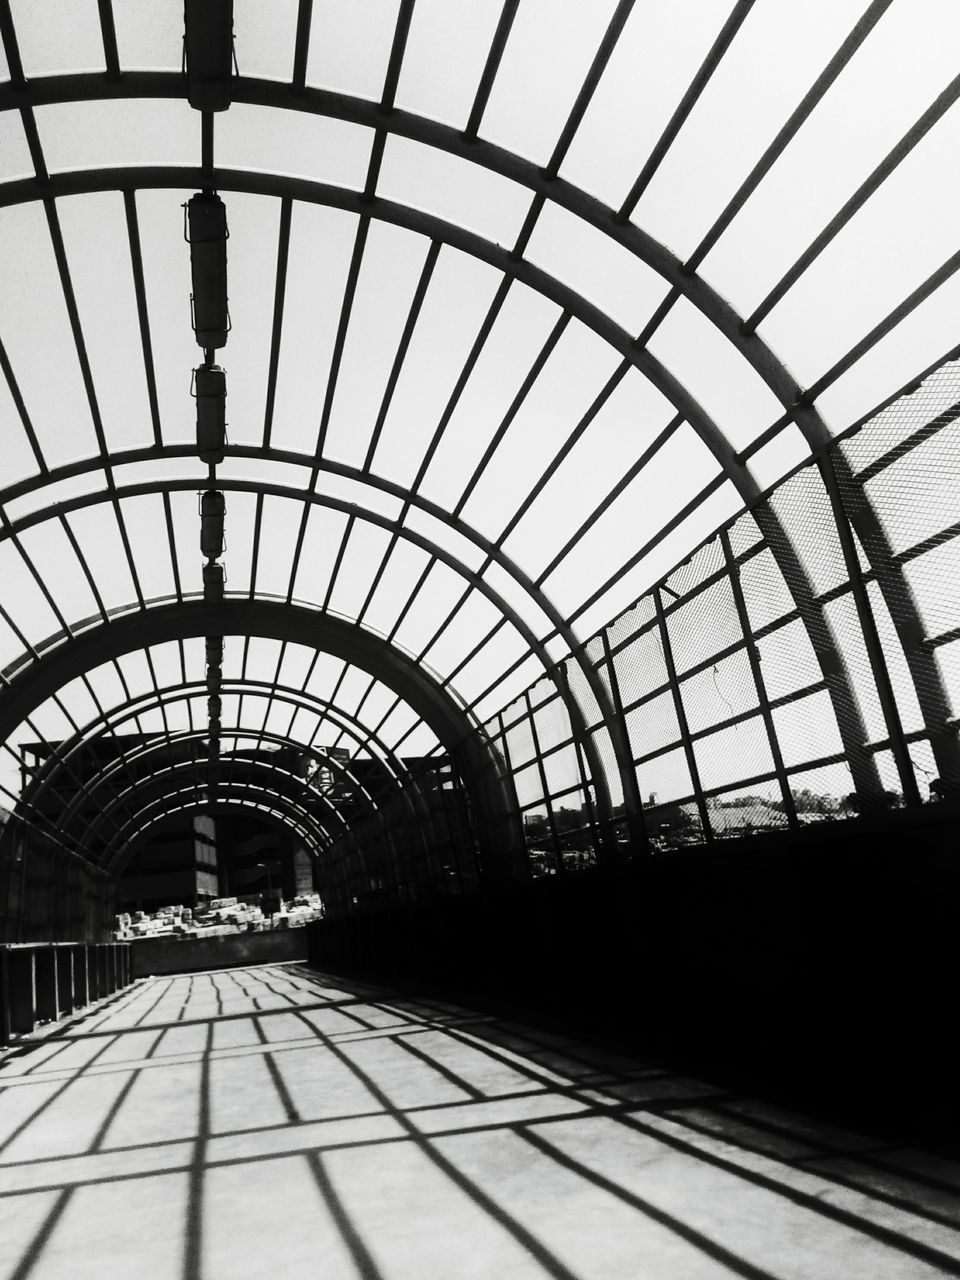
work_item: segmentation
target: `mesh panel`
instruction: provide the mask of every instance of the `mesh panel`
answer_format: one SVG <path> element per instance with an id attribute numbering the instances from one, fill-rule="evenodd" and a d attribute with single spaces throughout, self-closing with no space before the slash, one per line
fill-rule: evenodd
<path id="1" fill-rule="evenodd" d="M 600 709 L 596 696 L 588 683 L 586 675 L 578 663 L 572 661 L 565 664 L 570 691 L 580 709 L 585 728 L 593 728 L 605 718 Z"/>
<path id="2" fill-rule="evenodd" d="M 571 744 L 544 757 L 543 762 L 549 796 L 555 797 L 575 786 L 579 786 L 581 781 L 576 750 Z"/>
<path id="3" fill-rule="evenodd" d="M 960 716 L 960 640 L 956 640 L 948 644 L 938 647 L 935 651 L 935 657 L 940 675 L 947 692 L 949 711 L 954 716 Z"/>
<path id="4" fill-rule="evenodd" d="M 700 672 L 683 680 L 680 685 L 687 722 L 691 733 L 695 733 L 750 710 L 758 705 L 757 691 L 746 650 L 742 649 Z"/>
<path id="5" fill-rule="evenodd" d="M 506 736 L 509 758 L 512 766 L 515 770 L 519 769 L 529 761 L 535 758 L 536 752 L 531 722 L 529 716 L 506 728 Z"/>
<path id="6" fill-rule="evenodd" d="M 819 682 L 823 679 L 823 673 L 803 622 L 798 619 L 789 623 L 757 641 L 757 645 L 764 685 L 768 697 L 772 702 L 797 690 Z"/>
<path id="7" fill-rule="evenodd" d="M 625 708 L 630 706 L 648 693 L 667 684 L 668 672 L 659 634 L 652 628 L 640 633 L 623 649 L 614 655 L 613 662 L 619 684 L 622 702 Z"/>
<path id="8" fill-rule="evenodd" d="M 680 738 L 680 730 L 675 708 L 673 695 L 669 691 L 655 697 L 629 713 L 625 717 L 633 759 L 648 755 L 668 745 L 678 742 Z"/>
<path id="9" fill-rule="evenodd" d="M 843 747 L 829 695 L 825 690 L 776 708 L 772 712 L 775 731 L 786 769 L 836 754 L 843 754 Z"/>
<path id="10" fill-rule="evenodd" d="M 846 582 L 846 569 L 829 498 L 820 475 L 813 465 L 788 480 L 770 496 L 769 505 L 796 551 L 801 566 L 811 583 L 816 594 L 822 594 Z"/>
<path id="11" fill-rule="evenodd" d="M 711 829 L 716 839 L 729 839 L 784 828 L 788 825 L 780 786 L 775 782 L 759 782 L 745 788 L 724 792 L 709 799 L 708 806 Z"/>
<path id="12" fill-rule="evenodd" d="M 683 596 L 688 594 L 704 581 L 724 568 L 724 557 L 722 547 L 718 539 L 714 539 L 695 553 L 670 574 L 664 581 L 664 590 L 675 596 Z"/>
<path id="13" fill-rule="evenodd" d="M 928 425 L 950 420 L 960 409 L 960 362 L 952 361 L 945 363 L 925 378 L 921 386 L 911 393 L 904 395 L 873 418 L 866 427 L 842 443 L 842 452 L 857 474 L 890 451 L 906 452 L 915 433 Z"/>
<path id="14" fill-rule="evenodd" d="M 849 799 L 854 791 L 853 778 L 849 767 L 845 762 L 812 770 L 798 772 L 790 776 L 790 787 L 797 810 L 798 819 L 801 825 L 845 817 L 856 811 L 855 800 L 852 806 Z"/>
<path id="15" fill-rule="evenodd" d="M 732 552 L 734 557 L 738 557 L 762 540 L 762 535 L 753 516 L 749 513 L 745 513 L 733 522 L 729 530 L 729 538 Z"/>
<path id="16" fill-rule="evenodd" d="M 740 580 L 750 626 L 755 632 L 795 611 L 796 603 L 770 550 L 766 548 L 741 565 Z"/>
<path id="17" fill-rule="evenodd" d="M 949 793 L 956 717 L 960 711 L 960 526 L 960 428 L 960 361 L 945 366 L 833 449 L 822 465 L 813 463 L 785 481 L 752 513 L 744 513 L 675 568 L 659 586 L 607 626 L 604 637 L 614 656 L 608 668 L 603 635 L 589 638 L 582 652 L 610 696 L 603 713 L 578 662 L 566 660 L 563 671 L 596 751 L 578 759 L 569 712 L 553 681 L 542 679 L 530 691 L 533 725 L 523 698 L 503 713 L 533 875 L 561 874 L 593 864 L 599 846 L 580 767 L 596 756 L 607 779 L 617 839 L 626 840 L 622 789 L 605 717 L 614 705 L 614 682 L 625 710 L 624 723 L 652 850 L 664 851 L 708 839 L 718 840 L 848 817 L 872 803 L 878 780 L 892 806 L 917 800 L 899 776 L 891 744 L 912 762 L 922 802 Z M 754 644 L 796 814 L 785 804 L 747 647 Z M 751 637 L 745 638 L 724 554 L 724 537 L 729 540 Z M 897 712 L 887 724 L 877 684 L 878 670 L 893 690 Z M 657 590 L 678 682 L 672 691 L 657 607 Z M 845 518 L 838 529 L 824 480 L 833 474 Z M 850 584 L 840 531 L 860 561 L 855 584 Z M 696 795 L 687 752 L 693 752 L 701 793 Z"/>
<path id="18" fill-rule="evenodd" d="M 651 806 L 667 801 L 690 797 L 693 791 L 690 775 L 685 756 L 682 748 L 678 748 L 637 766 L 637 777 L 642 799 Z"/>
<path id="19" fill-rule="evenodd" d="M 725 579 L 709 587 L 684 604 L 667 614 L 666 623 L 675 665 L 678 675 L 719 652 L 743 639 L 730 582 Z"/>
<path id="20" fill-rule="evenodd" d="M 645 815 L 651 846 L 654 852 L 660 852 L 685 845 L 698 844 L 704 840 L 704 834 L 697 806 L 689 802 L 681 804 L 658 804 L 648 808 Z"/>
<path id="21" fill-rule="evenodd" d="M 606 728 L 602 728 L 589 735 L 599 758 L 606 777 L 611 806 L 616 810 L 618 806 L 622 806 L 624 798 L 622 782 L 609 732 Z"/>
<path id="22" fill-rule="evenodd" d="M 706 790 L 721 788 L 773 771 L 774 765 L 764 724 L 760 716 L 697 739 L 694 743 L 694 752 L 702 786 Z"/>
<path id="23" fill-rule="evenodd" d="M 567 742 L 572 738 L 572 729 L 566 704 L 559 696 L 537 708 L 534 714 L 534 720 L 540 751 L 544 754 L 562 743 Z"/>

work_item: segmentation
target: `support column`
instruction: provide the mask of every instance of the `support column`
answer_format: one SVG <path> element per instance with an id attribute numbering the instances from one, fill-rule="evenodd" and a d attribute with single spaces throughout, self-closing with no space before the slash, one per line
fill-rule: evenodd
<path id="1" fill-rule="evenodd" d="M 63 1015 L 70 1015 L 74 1010 L 74 956 L 76 948 L 66 945 L 54 948 L 55 961 L 57 977 L 58 998 L 59 1012 Z"/>
<path id="2" fill-rule="evenodd" d="M 38 947 L 35 952 L 36 998 L 36 1021 L 56 1021 L 59 1015 L 57 956 L 55 947 Z"/>
<path id="3" fill-rule="evenodd" d="M 8 1007 L 9 1025 L 11 1035 L 33 1032 L 36 1020 L 36 996 L 35 951 L 32 947 L 12 948 L 7 954 L 9 1003 Z"/>

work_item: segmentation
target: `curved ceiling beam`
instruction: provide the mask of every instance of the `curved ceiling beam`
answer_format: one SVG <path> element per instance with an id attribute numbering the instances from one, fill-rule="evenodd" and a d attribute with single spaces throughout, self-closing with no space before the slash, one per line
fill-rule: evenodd
<path id="1" fill-rule="evenodd" d="M 277 448 L 228 444 L 225 448 L 226 456 L 302 467 L 353 481 L 387 495 L 422 511 L 473 545 L 508 574 L 543 613 L 572 650 L 578 648 L 578 639 L 550 598 L 510 556 L 478 530 L 433 501 L 389 479 L 334 460 Z M 103 470 L 103 459 L 98 456 L 80 460 L 16 482 L 0 490 L 0 507 L 61 481 Z M 113 469 L 145 461 L 154 462 L 166 459 L 197 458 L 196 445 L 182 444 L 147 447 L 111 453 L 110 464 Z M 0 524 L 0 543 L 27 529 L 75 508 L 53 504 L 18 519 Z M 299 501 L 314 501 L 315 494 L 281 485 L 283 496 Z M 468 571 L 463 561 L 455 557 L 461 576 L 467 576 Z M 402 537 L 404 527 L 394 521 L 389 527 Z M 166 481 L 151 486 L 151 492 L 163 489 Z M 346 507 L 352 514 L 361 510 L 352 503 Z M 105 496 L 99 492 L 91 497 L 103 502 Z M 199 475 L 192 488 L 203 482 Z M 221 486 L 230 482 L 217 480 Z"/>
<path id="2" fill-rule="evenodd" d="M 471 571 L 453 554 L 430 539 L 377 512 L 367 510 L 333 496 L 308 492 L 283 485 L 218 477 L 217 483 L 220 490 L 267 495 L 329 508 L 393 532 L 440 560 L 487 598 L 515 628 L 547 671 L 554 664 L 544 644 L 514 608 L 484 579 Z M 114 487 L 109 493 L 99 492 L 80 495 L 24 516 L 0 529 L 0 540 L 41 524 L 52 518 L 89 507 L 133 497 L 153 496 L 161 492 L 196 492 L 198 479 L 167 479 Z M 34 646 L 36 653 L 45 657 L 52 644 L 58 643 L 61 633 Z M 13 674 L 21 669 L 22 659 L 5 667 L 5 674 Z M 26 655 L 25 662 L 36 660 L 30 655 Z"/>
<path id="3" fill-rule="evenodd" d="M 329 720 L 361 749 L 370 749 L 368 744 L 373 743 L 377 749 L 370 754 L 381 763 L 399 787 L 415 787 L 416 783 L 401 759 L 374 733 L 327 701 L 301 691 L 272 686 L 271 682 L 243 679 L 223 681 L 223 694 L 236 694 L 270 692 L 277 703 L 317 714 Z M 86 723 L 80 732 L 61 744 L 58 758 L 51 758 L 31 781 L 30 792 L 32 799 L 41 794 L 60 765 L 108 730 L 117 728 L 130 718 L 195 697 L 206 698 L 208 691 L 204 681 L 160 687 L 110 710 Z M 57 825 L 65 826 L 73 811 L 83 803 L 83 795 L 78 793 Z M 286 738 L 287 743 L 304 751 L 322 752 L 324 748 Z M 266 735 L 260 731 L 239 729 L 225 736 L 262 738 Z M 134 750 L 123 755 L 127 762 L 136 759 L 140 751 Z M 119 758 L 109 770 L 124 769 L 123 760 Z M 180 736 L 178 732 L 160 735 L 167 741 Z"/>
<path id="4" fill-rule="evenodd" d="M 229 801 L 211 805 L 205 802 L 192 801 L 175 805 L 164 811 L 148 817 L 145 823 L 129 834 L 126 849 L 125 865 L 134 854 L 139 846 L 148 836 L 152 828 L 160 824 L 164 819 L 177 813 L 231 813 L 236 809 L 253 810 L 272 825 L 294 831 L 309 847 L 318 834 L 301 826 L 292 814 L 285 814 L 272 810 L 266 802 L 236 797 Z M 322 846 L 324 853 L 333 847 L 331 843 Z M 107 872 L 98 873 L 105 876 Z"/>
<path id="5" fill-rule="evenodd" d="M 819 412 L 802 401 L 802 389 L 765 341 L 754 332 L 744 332 L 744 318 L 695 271 L 690 271 L 666 246 L 593 196 L 542 167 L 488 141 L 467 135 L 453 127 L 403 110 L 319 88 L 293 89 L 287 84 L 239 76 L 232 81 L 233 102 L 334 118 L 420 143 L 486 169 L 523 186 L 542 199 L 559 206 L 615 242 L 643 262 L 714 324 L 768 386 L 789 416 L 795 419 L 811 447 L 817 448 L 831 438 Z M 166 72 L 125 72 L 112 81 L 100 74 L 52 76 L 31 80 L 25 88 L 0 90 L 0 109 L 83 101 L 140 98 L 184 98 L 186 85 L 181 74 Z"/>
<path id="6" fill-rule="evenodd" d="M 456 556 L 424 536 L 394 520 L 332 496 L 261 482 L 222 478 L 217 480 L 220 490 L 264 494 L 326 507 L 393 532 L 444 562 L 490 602 L 521 636 L 531 653 L 540 660 L 545 674 L 555 683 L 586 754 L 596 789 L 597 805 L 604 827 L 612 817 L 608 791 L 593 736 L 587 734 L 583 712 L 576 698 L 570 696 L 566 680 L 559 678 L 556 665 L 545 645 L 519 613 L 485 578 L 469 570 Z M 51 519 L 80 509 L 129 497 L 152 496 L 159 492 L 196 491 L 197 480 L 169 479 L 124 486 L 114 485 L 109 493 L 84 494 L 29 514 L 13 522 L 7 520 L 0 532 L 0 541 Z M 601 718 L 607 729 L 621 778 L 629 778 L 632 767 L 627 740 L 618 723 L 608 689 L 576 640 L 573 628 L 565 622 L 556 607 L 545 601 L 546 614 L 567 643 L 601 711 Z M 63 633 L 46 639 L 5 669 L 4 676 L 18 674 L 39 655 L 44 662 L 61 641 L 72 643 Z M 441 680 L 439 687 L 447 690 L 450 682 Z M 74 634 L 84 625 L 81 621 L 74 628 Z"/>
<path id="7" fill-rule="evenodd" d="M 491 266 L 506 277 L 524 283 L 582 323 L 639 370 L 692 426 L 747 503 L 756 499 L 761 490 L 724 433 L 682 382 L 646 348 L 637 344 L 634 336 L 569 286 L 500 245 L 434 215 L 386 199 L 307 179 L 222 168 L 208 172 L 196 166 L 145 166 L 73 171 L 49 175 L 43 181 L 33 178 L 0 183 L 0 207 L 105 191 L 134 191 L 144 189 L 196 189 L 215 185 L 218 190 L 291 199 L 336 208 L 364 217 L 372 217 L 451 246 Z"/>
<path id="8" fill-rule="evenodd" d="M 157 800 L 168 797 L 174 785 L 178 792 L 185 787 L 193 788 L 205 801 L 210 799 L 211 790 L 204 768 L 198 777 L 198 759 L 172 763 L 156 770 L 141 786 L 116 795 L 97 817 L 90 829 L 93 836 L 105 820 L 114 820 L 121 809 L 126 809 L 128 820 L 119 824 L 117 832 L 104 842 L 102 864 L 108 871 L 115 872 L 126 845 L 124 833 L 131 821 L 135 822 L 142 811 Z M 314 792 L 309 798 L 312 803 L 294 792 L 302 781 L 297 775 L 271 762 L 250 760 L 234 761 L 235 768 L 228 768 L 230 761 L 224 757 L 218 767 L 220 771 L 213 794 L 218 795 L 227 790 L 247 787 L 270 792 L 275 800 L 282 801 L 312 820 L 320 830 L 324 830 L 332 843 L 335 838 L 327 823 L 339 824 L 338 832 L 346 832 L 350 827 L 330 798 Z M 315 812 L 314 804 L 322 805 L 326 812 L 322 817 Z M 138 807 L 127 807 L 131 797 Z"/>
<path id="9" fill-rule="evenodd" d="M 192 798 L 183 803 L 170 803 L 180 798 L 195 797 L 196 787 L 188 786 L 172 790 L 152 801 L 131 817 L 116 840 L 121 843 L 121 851 L 114 861 L 113 875 L 119 876 L 148 833 L 150 828 L 172 813 L 180 811 L 196 811 L 209 812 L 209 801 Z M 311 817 L 268 789 L 246 785 L 233 788 L 227 785 L 219 803 L 229 807 L 246 802 L 246 806 L 275 810 L 278 816 L 283 816 L 291 827 L 295 825 L 303 832 L 309 832 L 309 844 L 317 850 L 327 849 L 330 843 L 326 833 Z"/>
<path id="10" fill-rule="evenodd" d="M 143 788 L 149 788 L 152 778 L 164 770 L 155 770 L 145 777 L 135 777 L 125 785 L 116 776 L 128 766 L 149 762 L 151 757 L 170 750 L 175 744 L 200 743 L 210 735 L 203 729 L 160 734 L 157 738 L 125 754 L 125 763 L 115 759 L 97 774 L 81 796 L 75 797 L 57 824 L 59 829 L 66 830 L 85 807 L 92 810 L 93 816 L 75 836 L 81 846 L 89 846 L 92 833 L 101 826 L 105 815 L 119 805 L 126 808 L 125 800 Z M 343 762 L 329 759 L 329 767 L 344 776 L 371 811 L 379 811 L 377 799 Z M 264 741 L 279 747 L 290 747 L 302 753 L 303 746 L 282 734 L 265 733 L 258 736 Z M 240 766 L 250 762 L 250 757 L 222 751 L 219 763 L 224 768 L 233 765 Z M 175 763 L 206 771 L 207 763 L 205 756 L 195 755 Z M 298 773 L 300 788 L 305 794 L 321 795 Z M 96 804 L 96 798 L 103 788 L 109 788 L 110 798 Z M 291 770 L 275 764 L 282 774 L 290 774 Z M 226 738 L 234 735 L 233 727 L 223 731 Z M 269 766 L 274 763 L 266 759 L 263 764 Z M 121 785 L 110 786 L 116 779 Z"/>
<path id="11" fill-rule="evenodd" d="M 192 600 L 154 604 L 94 626 L 68 642 L 49 649 L 42 660 L 27 663 L 0 694 L 0 741 L 6 740 L 23 720 L 54 692 L 93 667 L 126 653 L 168 641 L 211 635 L 251 635 L 306 644 L 351 662 L 395 690 L 428 725 L 450 756 L 469 793 L 485 843 L 484 856 L 491 875 L 509 872 L 516 851 L 522 847 L 506 787 L 499 775 L 497 757 L 478 724 L 423 666 L 368 630 L 334 616 L 293 604 L 244 599 L 214 605 Z M 493 832 L 513 833 L 510 841 L 494 840 Z"/>

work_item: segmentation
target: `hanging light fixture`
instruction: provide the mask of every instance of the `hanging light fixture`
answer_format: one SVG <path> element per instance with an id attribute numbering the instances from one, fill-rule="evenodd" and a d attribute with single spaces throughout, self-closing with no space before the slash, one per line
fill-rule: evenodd
<path id="1" fill-rule="evenodd" d="M 231 83 L 234 59 L 233 0 L 184 0 L 184 69 L 187 79 L 187 95 L 191 108 L 202 111 L 218 112 L 228 109 L 231 103 Z"/>
<path id="2" fill-rule="evenodd" d="M 193 391 L 196 402 L 197 449 L 200 459 L 209 465 L 216 465 L 223 462 L 226 439 L 225 407 L 226 393 L 225 371 L 217 365 L 204 365 L 194 370 Z"/>
<path id="3" fill-rule="evenodd" d="M 224 535 L 225 501 L 224 494 L 218 490 L 207 490 L 202 494 L 200 507 L 201 521 L 201 534 L 200 543 L 202 555 L 209 560 L 218 560 L 224 549 Z"/>
<path id="4" fill-rule="evenodd" d="M 225 205 L 218 195 L 205 191 L 193 195 L 185 206 L 185 236 L 190 246 L 192 285 L 192 323 L 198 344 L 206 351 L 222 348 L 226 343 L 229 326 L 227 291 L 227 264 L 226 243 L 228 235 Z"/>

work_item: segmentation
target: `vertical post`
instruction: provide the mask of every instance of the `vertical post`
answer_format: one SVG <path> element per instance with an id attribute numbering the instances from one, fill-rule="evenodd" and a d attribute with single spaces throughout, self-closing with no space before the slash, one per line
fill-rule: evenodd
<path id="1" fill-rule="evenodd" d="M 756 688 L 760 713 L 763 720 L 778 782 L 781 790 L 784 812 L 791 827 L 798 827 L 796 808 L 775 729 L 771 708 L 764 681 L 759 652 L 750 622 L 740 576 L 740 569 L 732 550 L 728 529 L 724 528 L 719 535 L 738 617 L 745 643 L 745 649 Z"/>
<path id="2" fill-rule="evenodd" d="M 36 1021 L 57 1021 L 59 1014 L 57 955 L 54 946 L 39 946 L 35 952 L 36 998 Z"/>
<path id="3" fill-rule="evenodd" d="M 36 993 L 35 954 L 34 947 L 21 947 L 12 948 L 8 954 L 9 994 L 9 1023 L 11 1035 L 33 1032 L 36 1020 Z"/>
<path id="4" fill-rule="evenodd" d="M 545 807 L 553 845 L 558 874 L 563 874 L 564 869 L 562 859 L 559 838 L 544 765 L 530 697 L 528 691 L 523 695 L 528 717 Z"/>
<path id="5" fill-rule="evenodd" d="M 10 1043 L 11 1036 L 9 952 L 8 947 L 0 946 L 0 1044 L 6 1045 Z"/>
<path id="6" fill-rule="evenodd" d="M 841 496 L 831 455 L 826 453 L 821 456 L 819 467 L 830 501 L 855 605 L 879 699 L 892 752 L 902 787 L 904 802 L 915 806 L 922 803 L 882 645 L 866 587 L 852 531 Z"/>
<path id="7" fill-rule="evenodd" d="M 74 981 L 73 996 L 74 1009 L 81 1008 L 89 1003 L 88 954 L 89 949 L 86 944 L 81 944 L 75 949 L 73 972 Z"/>
<path id="8" fill-rule="evenodd" d="M 517 821 L 519 825 L 522 847 L 523 867 L 527 881 L 531 876 L 531 867 L 527 837 L 516 789 L 515 772 L 512 759 L 502 711 L 497 717 L 500 729 L 500 735 L 507 772 L 507 779 Z M 504 832 L 503 837 L 508 833 Z"/>
<path id="9" fill-rule="evenodd" d="M 62 945 L 55 948 L 58 994 L 58 1001 L 60 1012 L 65 1015 L 72 1014 L 75 1008 L 74 997 L 74 957 L 75 947 L 68 945 Z"/>
<path id="10" fill-rule="evenodd" d="M 712 828 L 700 778 L 687 719 L 681 693 L 661 596 L 661 589 L 657 586 L 652 592 L 656 610 L 658 628 L 675 710 L 681 735 L 682 744 L 693 788 L 705 842 L 713 842 Z"/>
<path id="11" fill-rule="evenodd" d="M 621 769 L 621 776 L 623 787 L 625 816 L 632 850 L 650 855 L 651 850 L 645 821 L 635 765 L 631 764 L 629 769 Z M 600 633 L 614 708 L 615 718 L 620 728 L 625 746 L 624 753 L 626 758 L 632 759 L 633 754 L 625 718 L 621 691 L 607 628 Z"/>

